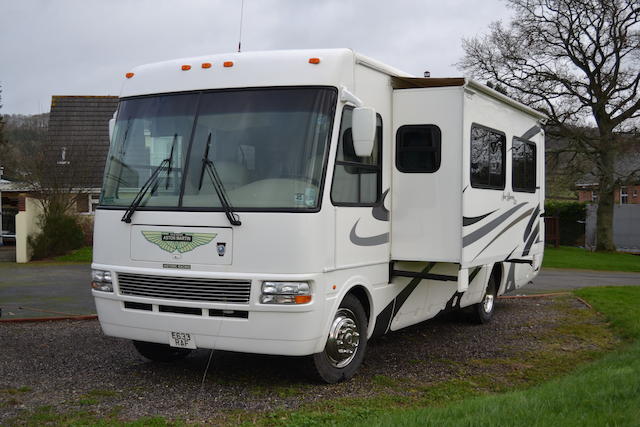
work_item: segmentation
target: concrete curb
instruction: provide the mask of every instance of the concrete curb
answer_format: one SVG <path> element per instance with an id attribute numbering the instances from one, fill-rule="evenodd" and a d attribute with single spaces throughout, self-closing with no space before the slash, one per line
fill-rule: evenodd
<path id="1" fill-rule="evenodd" d="M 52 321 L 71 320 L 94 320 L 99 317 L 96 315 L 77 315 L 73 316 L 68 316 L 46 317 L 23 318 L 7 319 L 0 319 L 0 323 L 19 323 L 42 322 Z"/>
<path id="2" fill-rule="evenodd" d="M 498 297 L 498 299 L 515 299 L 534 298 L 551 297 L 555 296 L 568 295 L 572 295 L 572 292 L 558 292 L 554 293 L 535 294 L 521 295 L 507 296 L 503 295 Z"/>

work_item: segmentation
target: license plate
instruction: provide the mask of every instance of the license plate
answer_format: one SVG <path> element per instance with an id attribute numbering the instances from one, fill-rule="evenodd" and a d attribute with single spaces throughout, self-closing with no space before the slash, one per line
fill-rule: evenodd
<path id="1" fill-rule="evenodd" d="M 178 332 L 171 332 L 170 334 L 169 345 L 172 347 L 187 348 L 192 349 L 196 349 L 196 345 L 194 337 L 190 333 Z"/>

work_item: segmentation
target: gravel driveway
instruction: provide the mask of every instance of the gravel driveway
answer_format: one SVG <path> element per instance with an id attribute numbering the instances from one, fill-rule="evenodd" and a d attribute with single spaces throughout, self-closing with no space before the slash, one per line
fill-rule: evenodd
<path id="1" fill-rule="evenodd" d="M 0 425 L 26 410 L 49 405 L 62 412 L 90 407 L 97 414 L 104 414 L 117 407 L 121 418 L 130 419 L 155 415 L 199 421 L 216 420 L 216 416 L 232 411 L 262 411 L 280 408 L 294 408 L 305 403 L 342 397 L 365 397 L 387 392 L 379 387 L 381 380 L 401 385 L 392 392 L 403 393 L 403 387 L 424 386 L 461 376 L 460 364 L 464 364 L 463 374 L 470 377 L 493 363 L 467 363 L 471 361 L 505 357 L 540 347 L 545 331 L 562 323 L 567 315 L 552 298 L 499 300 L 493 321 L 486 325 L 473 325 L 460 316 L 448 315 L 386 335 L 371 342 L 365 363 L 358 375 L 350 382 L 335 385 L 311 384 L 304 376 L 304 359 L 220 352 L 215 352 L 203 388 L 201 382 L 210 352 L 198 351 L 176 364 L 151 363 L 141 359 L 128 341 L 103 336 L 97 321 L 66 321 L 42 323 L 0 324 L 0 390 L 24 388 L 24 393 L 0 394 Z M 574 309 L 587 310 L 577 302 L 571 300 Z"/>

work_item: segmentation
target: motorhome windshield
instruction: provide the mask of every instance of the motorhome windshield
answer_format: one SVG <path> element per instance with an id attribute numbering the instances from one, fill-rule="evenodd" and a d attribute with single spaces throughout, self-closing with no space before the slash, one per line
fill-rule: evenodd
<path id="1" fill-rule="evenodd" d="M 317 208 L 338 91 L 333 88 L 291 88 L 244 89 L 161 95 L 126 99 L 121 101 L 106 167 L 100 206 L 128 207 L 144 184 L 163 161 L 170 160 L 140 204 L 140 208 L 173 208 L 222 210 L 223 205 L 205 168 L 208 162 L 215 167 L 230 204 L 236 210 L 271 209 L 308 210 Z"/>

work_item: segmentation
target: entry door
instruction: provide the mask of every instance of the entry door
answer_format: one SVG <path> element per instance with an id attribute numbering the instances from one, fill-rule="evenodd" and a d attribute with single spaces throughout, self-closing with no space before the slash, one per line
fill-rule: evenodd
<path id="1" fill-rule="evenodd" d="M 336 209 L 336 266 L 341 267 L 388 261 L 389 245 L 389 212 L 384 204 L 387 193 L 382 187 L 382 119 L 378 116 L 377 134 L 371 156 L 365 157 L 356 157 L 353 145 L 351 125 L 353 108 L 347 105 L 342 112 L 339 137 L 331 193 L 331 200 Z"/>

